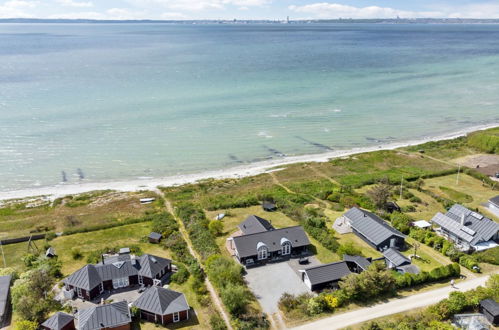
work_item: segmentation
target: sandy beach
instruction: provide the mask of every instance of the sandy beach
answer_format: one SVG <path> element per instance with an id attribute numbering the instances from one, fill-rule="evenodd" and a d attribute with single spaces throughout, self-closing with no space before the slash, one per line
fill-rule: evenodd
<path id="1" fill-rule="evenodd" d="M 76 194 L 99 190 L 135 191 L 144 190 L 150 190 L 160 186 L 172 186 L 193 183 L 197 181 L 210 178 L 215 179 L 238 178 L 252 176 L 271 171 L 279 170 L 279 167 L 295 163 L 312 162 L 325 162 L 335 158 L 344 157 L 356 154 L 379 150 L 391 150 L 403 147 L 434 141 L 451 139 L 466 135 L 471 132 L 495 127 L 499 126 L 499 122 L 493 124 L 471 127 L 460 131 L 432 137 L 427 137 L 417 140 L 383 144 L 368 147 L 356 148 L 345 150 L 336 150 L 324 153 L 285 157 L 230 168 L 193 174 L 188 174 L 173 176 L 153 178 L 139 178 L 134 180 L 101 182 L 83 182 L 79 184 L 61 184 L 50 186 L 0 192 L 0 200 L 17 199 L 36 196 L 45 196 L 52 199 L 72 194 Z"/>

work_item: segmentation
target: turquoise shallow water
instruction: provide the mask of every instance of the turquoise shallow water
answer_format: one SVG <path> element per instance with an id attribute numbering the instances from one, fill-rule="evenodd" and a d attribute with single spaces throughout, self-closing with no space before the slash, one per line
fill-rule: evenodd
<path id="1" fill-rule="evenodd" d="M 292 25 L 236 25 L 94 24 L 0 24 L 0 191 L 56 184 L 61 181 L 61 171 L 65 171 L 69 183 L 79 182 L 78 168 L 86 181 L 116 180 L 200 172 L 274 158 L 366 146 L 384 142 L 406 141 L 460 130 L 468 127 L 499 122 L 499 25 L 372 25 L 368 24 Z"/>

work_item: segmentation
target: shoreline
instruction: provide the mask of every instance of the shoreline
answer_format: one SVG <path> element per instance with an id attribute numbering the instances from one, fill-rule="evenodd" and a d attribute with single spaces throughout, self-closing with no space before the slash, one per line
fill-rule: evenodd
<path id="1" fill-rule="evenodd" d="M 0 191 L 0 201 L 12 199 L 21 199 L 30 197 L 43 196 L 53 199 L 73 194 L 78 194 L 98 190 L 134 191 L 145 190 L 153 190 L 160 186 L 173 186 L 194 183 L 201 180 L 208 179 L 218 179 L 239 178 L 253 176 L 267 172 L 279 170 L 277 167 L 299 163 L 326 162 L 331 159 L 345 157 L 357 154 L 381 150 L 393 150 L 399 148 L 435 141 L 448 140 L 463 136 L 472 132 L 498 127 L 499 123 L 485 125 L 475 126 L 455 132 L 448 133 L 432 137 L 426 137 L 421 139 L 380 144 L 374 146 L 353 148 L 342 150 L 336 150 L 324 153 L 285 157 L 277 159 L 268 160 L 245 165 L 228 168 L 197 173 L 163 177 L 142 179 L 139 178 L 125 181 L 118 181 L 86 182 L 78 184 L 60 184 L 49 186 L 7 191 Z"/>

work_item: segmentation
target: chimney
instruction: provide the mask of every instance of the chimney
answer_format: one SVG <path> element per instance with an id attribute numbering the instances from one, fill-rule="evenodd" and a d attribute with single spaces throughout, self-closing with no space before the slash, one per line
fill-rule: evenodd
<path id="1" fill-rule="evenodd" d="M 461 225 L 464 226 L 465 224 L 465 217 L 464 212 L 461 216 Z"/>

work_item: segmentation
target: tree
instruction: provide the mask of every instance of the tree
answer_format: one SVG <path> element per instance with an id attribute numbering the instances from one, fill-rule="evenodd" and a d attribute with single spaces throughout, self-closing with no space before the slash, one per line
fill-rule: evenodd
<path id="1" fill-rule="evenodd" d="M 386 207 L 387 202 L 392 193 L 392 187 L 389 185 L 385 183 L 379 183 L 379 184 L 375 186 L 367 192 L 367 194 L 371 199 L 375 205 L 378 209 L 385 209 Z"/>
<path id="2" fill-rule="evenodd" d="M 246 288 L 240 285 L 229 283 L 221 290 L 221 297 L 224 304 L 232 315 L 238 316 L 244 314 L 246 310 L 246 306 L 248 305 L 250 300 L 249 293 Z"/>
<path id="3" fill-rule="evenodd" d="M 209 230 L 212 235 L 217 236 L 221 235 L 223 232 L 224 227 L 222 222 L 219 220 L 211 220 L 208 226 Z"/>

